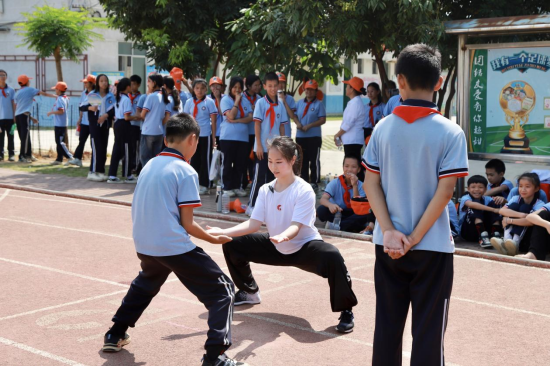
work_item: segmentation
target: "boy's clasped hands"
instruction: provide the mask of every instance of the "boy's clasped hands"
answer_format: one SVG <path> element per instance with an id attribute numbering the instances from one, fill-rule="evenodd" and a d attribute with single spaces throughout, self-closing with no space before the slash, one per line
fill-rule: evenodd
<path id="1" fill-rule="evenodd" d="M 392 259 L 396 260 L 405 255 L 416 243 L 411 236 L 407 236 L 401 232 L 394 229 L 384 231 L 383 242 L 384 252 L 388 254 Z"/>

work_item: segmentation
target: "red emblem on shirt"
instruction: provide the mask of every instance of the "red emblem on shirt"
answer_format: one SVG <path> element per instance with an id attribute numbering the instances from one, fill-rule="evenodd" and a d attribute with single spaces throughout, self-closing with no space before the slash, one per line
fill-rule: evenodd
<path id="1" fill-rule="evenodd" d="M 278 211 L 281 211 L 281 205 L 278 205 L 277 208 Z"/>

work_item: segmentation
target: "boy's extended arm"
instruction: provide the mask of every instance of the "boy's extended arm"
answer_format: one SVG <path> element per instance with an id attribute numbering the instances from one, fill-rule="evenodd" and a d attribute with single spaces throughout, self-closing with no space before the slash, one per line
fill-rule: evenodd
<path id="1" fill-rule="evenodd" d="M 483 195 L 488 196 L 494 196 L 503 192 L 509 190 L 509 188 L 507 185 L 503 184 L 500 186 L 489 190 Z"/>
<path id="2" fill-rule="evenodd" d="M 261 222 L 253 219 L 249 219 L 249 220 L 232 227 L 226 229 L 222 229 L 217 227 L 211 227 L 207 226 L 207 232 L 214 235 L 237 236 L 241 236 L 256 232 L 261 228 Z"/>
<path id="3" fill-rule="evenodd" d="M 193 214 L 193 206 L 186 206 L 180 208 L 181 223 L 184 228 L 188 234 L 199 239 L 215 244 L 223 244 L 232 240 L 233 239 L 225 235 L 221 235 L 215 236 L 210 234 L 194 221 Z"/>
<path id="4" fill-rule="evenodd" d="M 478 203 L 474 202 L 469 200 L 470 201 L 466 201 L 465 206 L 476 210 L 488 211 L 493 213 L 498 214 L 500 209 L 498 208 L 494 208 Z"/>

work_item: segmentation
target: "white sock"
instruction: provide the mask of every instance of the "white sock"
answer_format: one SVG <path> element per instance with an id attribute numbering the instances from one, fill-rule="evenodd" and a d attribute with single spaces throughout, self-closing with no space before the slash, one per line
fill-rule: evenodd
<path id="1" fill-rule="evenodd" d="M 519 244 L 520 240 L 520 236 L 516 234 L 514 234 L 513 239 L 515 242 Z"/>

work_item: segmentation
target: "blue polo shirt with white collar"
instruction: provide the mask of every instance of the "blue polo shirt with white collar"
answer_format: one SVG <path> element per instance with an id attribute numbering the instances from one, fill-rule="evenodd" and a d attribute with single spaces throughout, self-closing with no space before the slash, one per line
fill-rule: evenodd
<path id="1" fill-rule="evenodd" d="M 398 231 L 408 235 L 414 230 L 435 194 L 440 179 L 453 176 L 463 177 L 468 175 L 468 160 L 466 139 L 460 127 L 440 114 L 435 104 L 427 101 L 410 99 L 394 109 L 392 114 L 379 122 L 375 127 L 364 154 L 362 164 L 368 171 L 380 175 L 381 184 L 392 223 Z M 449 224 L 449 215 L 447 207 L 418 244 L 412 249 L 450 253 L 454 253 L 454 243 Z M 383 245 L 383 235 L 378 222 L 375 227 L 373 242 L 378 245 Z"/>
<path id="2" fill-rule="evenodd" d="M 183 254 L 192 250 L 196 247 L 181 223 L 180 208 L 185 207 L 197 207 L 201 206 L 198 177 L 196 172 L 179 151 L 166 147 L 158 156 L 150 160 L 143 168 L 140 174 L 134 194 L 132 204 L 133 238 L 137 252 L 148 256 L 170 256 Z"/>

